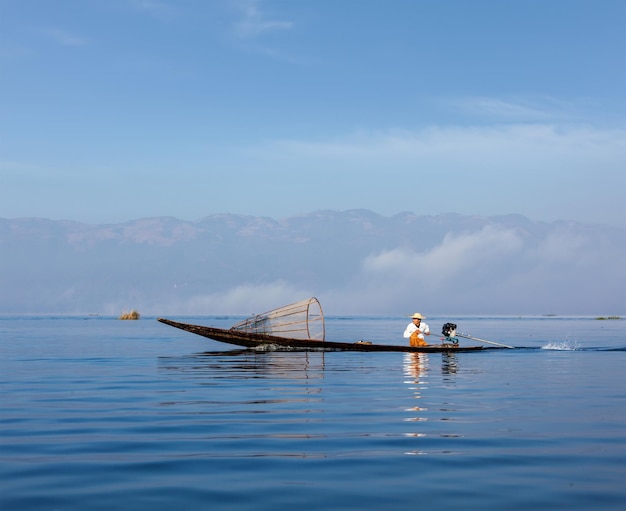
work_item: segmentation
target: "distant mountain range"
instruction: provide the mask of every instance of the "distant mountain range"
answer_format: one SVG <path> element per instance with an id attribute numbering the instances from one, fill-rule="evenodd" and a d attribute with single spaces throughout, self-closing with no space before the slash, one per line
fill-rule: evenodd
<path id="1" fill-rule="evenodd" d="M 409 212 L 387 217 L 365 210 L 322 211 L 281 219 L 225 214 L 213 215 L 197 221 L 185 221 L 169 217 L 141 219 L 118 224 L 98 225 L 33 218 L 0 219 L 0 313 L 118 314 L 132 308 L 145 315 L 252 314 L 310 296 L 318 296 L 327 314 L 408 314 L 417 310 L 429 314 L 622 314 L 626 312 L 626 229 L 564 221 L 551 223 L 535 222 L 518 215 L 486 217 L 456 215 L 420 216 Z"/>

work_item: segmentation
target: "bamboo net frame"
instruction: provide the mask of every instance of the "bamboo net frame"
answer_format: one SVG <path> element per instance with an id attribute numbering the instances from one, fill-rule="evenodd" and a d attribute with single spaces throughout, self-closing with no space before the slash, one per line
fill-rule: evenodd
<path id="1" fill-rule="evenodd" d="M 325 328 L 323 311 L 317 298 L 313 297 L 308 299 L 297 302 L 259 314 L 250 317 L 232 326 L 230 330 L 237 330 L 247 332 L 278 336 L 288 338 L 325 341 Z"/>

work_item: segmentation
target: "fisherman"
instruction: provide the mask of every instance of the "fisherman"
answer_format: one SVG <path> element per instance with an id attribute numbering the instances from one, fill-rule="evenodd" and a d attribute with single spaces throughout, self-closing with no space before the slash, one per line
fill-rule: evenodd
<path id="1" fill-rule="evenodd" d="M 430 335 L 429 325 L 421 321 L 427 318 L 420 313 L 416 313 L 411 316 L 412 322 L 408 324 L 402 337 L 410 339 L 410 346 L 428 346 L 425 340 L 424 336 Z"/>

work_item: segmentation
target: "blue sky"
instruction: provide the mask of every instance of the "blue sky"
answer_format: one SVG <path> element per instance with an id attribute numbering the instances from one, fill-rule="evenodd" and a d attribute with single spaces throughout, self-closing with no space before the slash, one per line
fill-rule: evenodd
<path id="1" fill-rule="evenodd" d="M 236 213 L 279 218 L 325 209 L 366 208 L 387 216 L 404 211 L 433 215 L 448 212 L 475 215 L 523 214 L 534 220 L 573 220 L 626 226 L 626 2 L 622 0 L 429 1 L 395 0 L 0 0 L 0 217 L 42 217 L 104 224 L 151 216 L 173 216 L 191 221 L 216 213 Z"/>

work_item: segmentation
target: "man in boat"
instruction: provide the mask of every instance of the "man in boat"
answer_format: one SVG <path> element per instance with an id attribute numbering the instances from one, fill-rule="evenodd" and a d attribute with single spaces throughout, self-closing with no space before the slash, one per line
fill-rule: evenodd
<path id="1" fill-rule="evenodd" d="M 408 324 L 402 337 L 410 339 L 410 346 L 428 346 L 425 340 L 425 336 L 430 335 L 429 325 L 421 321 L 427 318 L 420 313 L 416 313 L 411 316 L 412 322 Z"/>

